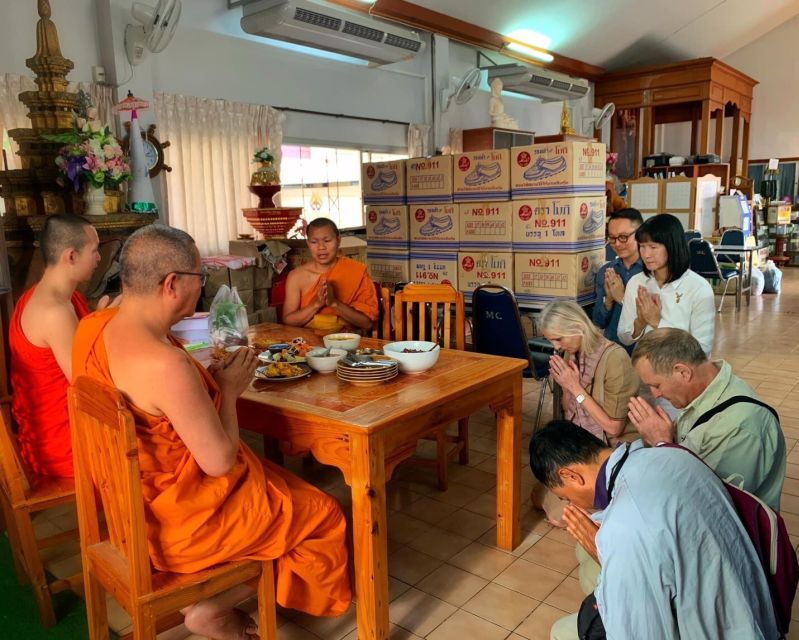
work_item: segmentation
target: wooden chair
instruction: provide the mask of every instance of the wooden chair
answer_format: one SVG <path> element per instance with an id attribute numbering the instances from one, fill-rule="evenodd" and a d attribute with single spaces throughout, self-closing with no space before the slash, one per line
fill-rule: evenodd
<path id="1" fill-rule="evenodd" d="M 373 325 L 370 336 L 375 339 L 390 340 L 392 335 L 391 326 L 391 295 L 389 289 L 376 282 L 375 285 L 378 301 L 379 312 L 377 321 Z"/>
<path id="2" fill-rule="evenodd" d="M 3 402 L 0 412 L 0 503 L 7 530 L 17 578 L 21 584 L 31 583 L 43 628 L 55 626 L 56 619 L 52 601 L 53 594 L 70 589 L 80 591 L 82 580 L 80 572 L 66 578 L 48 581 L 41 557 L 41 551 L 79 538 L 77 529 L 37 538 L 34 530 L 33 517 L 36 513 L 64 504 L 75 503 L 75 485 L 72 479 L 47 477 L 34 474 L 27 469 L 18 451 L 16 439 L 10 428 L 10 414 L 7 403 Z"/>
<path id="3" fill-rule="evenodd" d="M 134 639 L 141 640 L 155 639 L 159 619 L 174 617 L 175 612 L 199 601 L 258 577 L 259 633 L 262 640 L 273 640 L 277 638 L 273 567 L 271 561 L 242 560 L 221 564 L 193 574 L 179 574 L 156 571 L 151 567 L 145 531 L 145 521 L 134 420 L 120 392 L 82 375 L 68 391 L 76 476 L 76 487 L 84 579 L 90 640 L 106 640 L 109 636 L 105 594 L 110 593 L 132 618 Z M 95 488 L 101 499 L 109 534 L 102 537 L 98 524 Z"/>
<path id="4" fill-rule="evenodd" d="M 456 291 L 451 285 L 437 285 L 408 283 L 402 290 L 395 293 L 394 305 L 395 317 L 395 333 L 397 341 L 418 339 L 423 340 L 429 332 L 431 341 L 439 342 L 443 348 L 465 349 L 465 317 L 463 293 Z M 468 433 L 468 417 L 458 421 L 458 432 L 456 436 L 447 434 L 447 424 L 434 427 L 426 438 L 435 440 L 437 444 L 437 453 L 435 461 L 416 457 L 410 459 L 413 463 L 437 467 L 439 490 L 446 491 L 448 487 L 448 461 L 458 455 L 460 465 L 467 465 L 469 458 Z M 443 323 L 439 324 L 439 308 L 443 311 Z M 455 318 L 453 327 L 452 315 L 453 309 Z"/>

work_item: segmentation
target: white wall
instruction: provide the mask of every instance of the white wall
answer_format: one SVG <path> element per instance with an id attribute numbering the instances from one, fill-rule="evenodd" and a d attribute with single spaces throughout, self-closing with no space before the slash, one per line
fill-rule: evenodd
<path id="1" fill-rule="evenodd" d="M 724 61 L 760 82 L 754 89 L 753 113 L 750 134 L 750 158 L 787 157 L 799 157 L 799 119 L 796 114 L 799 101 L 799 68 L 795 54 L 799 32 L 799 15 L 729 56 Z"/>
<path id="2" fill-rule="evenodd" d="M 94 6 L 94 0 L 51 0 L 52 18 L 58 28 L 59 38 L 62 54 L 74 63 L 74 69 L 68 76 L 69 81 L 91 81 L 91 67 L 99 62 L 99 48 Z M 35 35 L 38 18 L 36 3 L 30 0 L 0 0 L 0 73 L 11 73 L 30 76 L 34 75 L 25 65 L 25 60 L 33 56 L 36 51 Z"/>
<path id="3" fill-rule="evenodd" d="M 796 107 L 799 102 L 799 67 L 796 63 L 793 53 L 799 33 L 799 15 L 781 25 L 725 58 L 723 61 L 760 82 L 754 87 L 749 154 L 749 158 L 788 157 L 799 157 L 799 120 Z M 684 155 L 690 153 L 690 123 L 678 123 L 658 127 L 655 150 Z M 725 134 L 723 160 L 727 161 L 730 156 L 732 120 L 728 117 L 725 121 Z M 710 140 L 712 149 L 715 133 L 715 123 L 711 122 Z"/>

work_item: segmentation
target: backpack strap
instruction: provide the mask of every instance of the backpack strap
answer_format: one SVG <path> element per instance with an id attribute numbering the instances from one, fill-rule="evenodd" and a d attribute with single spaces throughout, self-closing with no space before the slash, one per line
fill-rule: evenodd
<path id="1" fill-rule="evenodd" d="M 718 405 L 710 409 L 701 415 L 689 430 L 689 432 L 708 421 L 717 414 L 722 412 L 732 405 L 740 403 L 748 403 L 760 406 L 770 411 L 779 424 L 779 417 L 777 411 L 769 405 L 757 399 L 748 396 L 738 395 L 729 398 Z"/>

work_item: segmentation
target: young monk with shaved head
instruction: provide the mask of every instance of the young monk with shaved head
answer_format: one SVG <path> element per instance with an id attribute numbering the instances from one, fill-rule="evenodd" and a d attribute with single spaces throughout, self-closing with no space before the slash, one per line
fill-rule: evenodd
<path id="1" fill-rule="evenodd" d="M 348 610 L 351 594 L 348 575 L 344 517 L 338 502 L 276 465 L 257 458 L 240 440 L 235 403 L 252 379 L 257 360 L 249 349 L 240 349 L 225 363 L 207 372 L 168 334 L 171 325 L 194 311 L 204 277 L 199 252 L 189 234 L 163 225 L 152 225 L 136 231 L 122 248 L 121 269 L 124 298 L 119 308 L 86 316 L 77 330 L 73 355 L 73 375 L 86 375 L 119 389 L 126 397 L 137 424 L 138 447 L 150 556 L 156 569 L 174 572 L 195 572 L 221 562 L 247 558 L 276 560 L 276 594 L 279 604 L 315 615 L 338 615 Z M 220 640 L 243 640 L 256 637 L 255 625 L 234 606 L 255 592 L 243 584 L 184 610 L 186 626 L 194 633 Z"/>
<path id="2" fill-rule="evenodd" d="M 71 373 L 71 353 L 73 336 L 80 318 L 89 312 L 88 301 L 75 289 L 82 283 L 89 281 L 100 259 L 98 235 L 89 222 L 79 216 L 58 214 L 48 217 L 39 239 L 45 267 L 41 280 L 22 295 L 16 306 L 9 328 L 9 343 L 11 355 L 12 411 L 18 426 L 18 442 L 20 453 L 31 470 L 38 474 L 60 477 L 73 477 L 72 453 L 67 406 L 67 388 Z M 109 300 L 104 297 L 99 306 L 106 306 Z"/>

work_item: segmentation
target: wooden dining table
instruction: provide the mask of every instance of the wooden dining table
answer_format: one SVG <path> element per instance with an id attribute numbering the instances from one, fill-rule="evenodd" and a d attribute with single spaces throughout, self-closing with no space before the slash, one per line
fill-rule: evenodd
<path id="1" fill-rule="evenodd" d="M 339 468 L 351 489 L 356 603 L 359 640 L 389 640 L 389 628 L 386 484 L 397 464 L 415 453 L 417 440 L 436 426 L 457 421 L 488 405 L 495 413 L 497 438 L 497 495 L 496 518 L 497 546 L 512 551 L 520 542 L 520 498 L 522 395 L 522 371 L 528 364 L 522 360 L 443 348 L 435 367 L 418 375 L 402 374 L 387 382 L 370 386 L 357 386 L 338 379 L 337 375 L 313 372 L 311 376 L 291 381 L 255 381 L 238 401 L 239 426 L 285 442 L 293 452 L 310 452 L 319 462 Z M 250 343 L 278 343 L 301 337 L 313 345 L 322 345 L 322 338 L 308 330 L 276 324 L 262 324 L 250 328 Z M 383 342 L 363 337 L 360 346 L 379 347 Z"/>

